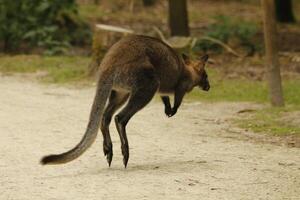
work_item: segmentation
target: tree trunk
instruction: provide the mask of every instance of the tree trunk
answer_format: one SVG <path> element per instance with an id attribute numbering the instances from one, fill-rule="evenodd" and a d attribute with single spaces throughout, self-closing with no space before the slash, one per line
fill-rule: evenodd
<path id="1" fill-rule="evenodd" d="M 153 6 L 156 2 L 156 0 L 143 0 L 143 5 L 147 7 L 148 6 Z"/>
<path id="2" fill-rule="evenodd" d="M 187 7 L 187 1 L 185 0 L 169 0 L 169 24 L 172 36 L 189 36 L 188 18 Z"/>
<path id="3" fill-rule="evenodd" d="M 269 89 L 269 93 L 272 106 L 283 106 L 284 104 L 281 81 L 280 69 L 278 57 L 277 30 L 275 16 L 275 9 L 274 0 L 261 0 L 264 12 L 264 34 L 265 42 L 266 60 L 267 74 Z"/>
<path id="4" fill-rule="evenodd" d="M 295 18 L 293 13 L 293 9 L 292 2 L 291 0 L 275 0 L 276 8 L 276 18 L 278 22 L 287 23 L 291 23 L 295 22 Z"/>

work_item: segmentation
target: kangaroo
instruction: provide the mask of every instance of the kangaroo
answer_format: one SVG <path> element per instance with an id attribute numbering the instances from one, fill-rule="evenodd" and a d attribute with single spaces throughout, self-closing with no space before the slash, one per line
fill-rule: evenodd
<path id="1" fill-rule="evenodd" d="M 205 65 L 208 59 L 208 55 L 203 56 L 198 61 L 193 61 L 186 55 L 179 56 L 172 48 L 160 40 L 152 37 L 137 35 L 132 35 L 123 38 L 113 45 L 105 55 L 100 65 L 99 72 L 99 77 L 97 85 L 96 93 L 92 107 L 86 131 L 81 141 L 72 149 L 64 153 L 56 155 L 49 155 L 42 158 L 41 164 L 60 164 L 69 162 L 77 158 L 87 150 L 95 140 L 100 126 L 103 137 L 103 150 L 109 166 L 111 165 L 113 154 L 113 147 L 110 135 L 109 126 L 113 115 L 122 105 L 126 103 L 124 107 L 114 118 L 117 129 L 121 142 L 121 147 L 123 158 L 123 163 L 126 169 L 129 157 L 129 148 L 126 131 L 126 125 L 133 115 L 146 106 L 157 92 L 161 93 L 161 98 L 165 108 L 165 114 L 169 117 L 175 115 L 181 104 L 183 98 L 186 93 L 191 91 L 194 87 L 198 86 L 207 92 L 210 88 L 207 74 L 205 70 Z M 168 94 L 174 94 L 174 103 L 172 108 Z"/>

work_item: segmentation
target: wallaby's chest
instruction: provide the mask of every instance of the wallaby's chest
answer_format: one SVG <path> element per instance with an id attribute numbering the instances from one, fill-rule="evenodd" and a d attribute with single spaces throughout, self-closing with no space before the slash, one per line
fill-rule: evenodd
<path id="1" fill-rule="evenodd" d="M 180 71 L 174 67 L 175 68 L 169 67 L 171 68 L 163 68 L 159 70 L 158 71 L 158 75 L 160 82 L 159 88 L 159 92 L 164 93 L 169 93 L 173 92 L 180 78 Z"/>

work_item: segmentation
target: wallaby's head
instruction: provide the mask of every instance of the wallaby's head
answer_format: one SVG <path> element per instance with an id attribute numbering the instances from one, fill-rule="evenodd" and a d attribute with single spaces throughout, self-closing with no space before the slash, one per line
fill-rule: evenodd
<path id="1" fill-rule="evenodd" d="M 210 88 L 209 79 L 208 81 L 208 76 L 205 70 L 205 66 L 209 57 L 208 55 L 205 55 L 196 60 L 191 60 L 187 55 L 183 54 L 182 56 L 185 63 L 190 69 L 192 69 L 196 77 L 196 81 L 195 86 L 197 85 L 205 91 L 208 91 Z"/>

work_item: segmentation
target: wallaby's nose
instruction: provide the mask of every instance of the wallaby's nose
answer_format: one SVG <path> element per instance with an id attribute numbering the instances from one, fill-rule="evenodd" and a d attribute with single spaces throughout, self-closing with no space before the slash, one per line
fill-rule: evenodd
<path id="1" fill-rule="evenodd" d="M 210 85 L 208 84 L 202 89 L 205 91 L 209 91 L 210 87 Z"/>

